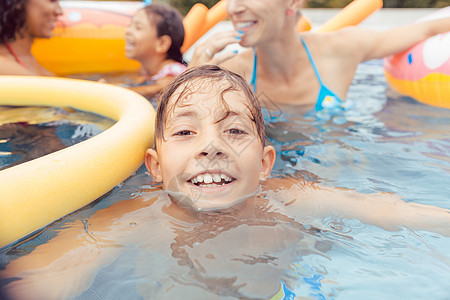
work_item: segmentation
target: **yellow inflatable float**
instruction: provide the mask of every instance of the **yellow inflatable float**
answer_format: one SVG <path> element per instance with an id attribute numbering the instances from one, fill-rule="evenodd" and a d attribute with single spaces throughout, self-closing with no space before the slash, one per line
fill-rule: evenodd
<path id="1" fill-rule="evenodd" d="M 98 114 L 118 121 L 111 128 L 90 139 L 75 145 L 28 162 L 0 171 L 0 248 L 11 243 L 86 205 L 106 193 L 135 172 L 142 164 L 145 151 L 153 143 L 154 110 L 150 103 L 140 95 L 123 88 L 105 84 L 72 79 L 42 77 L 0 76 L 0 105 L 43 106 L 56 106 L 69 107 Z"/>

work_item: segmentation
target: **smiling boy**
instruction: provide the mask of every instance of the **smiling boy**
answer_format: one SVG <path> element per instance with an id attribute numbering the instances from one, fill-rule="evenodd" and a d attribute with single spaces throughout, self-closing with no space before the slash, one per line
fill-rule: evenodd
<path id="1" fill-rule="evenodd" d="M 140 293 L 134 298 L 155 299 L 291 299 L 281 297 L 290 293 L 285 287 L 290 284 L 289 270 L 297 265 L 303 266 L 302 258 L 308 256 L 327 256 L 335 238 L 352 239 L 350 234 L 333 232 L 321 219 L 335 215 L 341 218 L 357 218 L 363 222 L 391 230 L 404 226 L 414 229 L 434 231 L 450 237 L 450 215 L 448 210 L 437 207 L 408 203 L 391 194 L 363 194 L 350 190 L 326 187 L 292 178 L 268 178 L 275 159 L 274 148 L 264 144 L 264 129 L 260 106 L 246 83 L 240 76 L 215 66 L 202 66 L 185 72 L 163 91 L 158 108 L 155 135 L 155 149 L 148 149 L 145 158 L 145 164 L 153 179 L 162 183 L 163 190 L 158 185 L 143 187 L 126 199 L 98 211 L 90 217 L 69 222 L 58 232 L 56 237 L 38 246 L 30 253 L 11 261 L 0 274 L 9 278 L 4 290 L 20 299 L 61 299 L 88 296 L 92 293 L 107 299 L 117 297 L 116 290 Z M 308 277 L 317 275 L 306 271 L 304 281 L 292 283 L 292 289 L 308 282 Z M 126 185 L 118 194 L 127 192 Z M 104 277 L 112 280 L 95 280 Z"/>
<path id="2" fill-rule="evenodd" d="M 156 149 L 149 149 L 146 154 L 145 162 L 147 168 L 154 179 L 162 182 L 165 189 L 177 203 L 187 205 L 196 210 L 208 210 L 228 207 L 246 199 L 258 192 L 260 181 L 267 179 L 275 161 L 275 151 L 273 147 L 265 145 L 263 119 L 258 100 L 249 89 L 247 83 L 240 77 L 214 66 L 207 66 L 190 70 L 179 77 L 161 97 L 157 113 L 156 130 Z"/>

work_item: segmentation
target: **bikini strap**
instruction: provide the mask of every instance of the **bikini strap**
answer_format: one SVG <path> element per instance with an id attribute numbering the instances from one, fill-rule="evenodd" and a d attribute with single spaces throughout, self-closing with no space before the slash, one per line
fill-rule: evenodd
<path id="1" fill-rule="evenodd" d="M 252 88 L 254 93 L 256 93 L 256 89 L 257 73 L 257 55 L 256 48 L 253 48 L 253 52 L 254 54 L 252 70 L 251 77 L 249 84 Z"/>
<path id="2" fill-rule="evenodd" d="M 7 48 L 10 53 L 14 58 L 16 61 L 17 62 L 21 65 L 26 69 L 28 69 L 26 65 L 23 62 L 17 55 L 9 43 L 5 43 L 6 48 Z"/>
<path id="3" fill-rule="evenodd" d="M 318 80 L 321 85 L 324 85 L 322 81 L 320 76 L 313 59 L 308 47 L 307 46 L 303 38 L 301 37 L 300 39 L 305 49 L 307 54 L 316 76 Z"/>

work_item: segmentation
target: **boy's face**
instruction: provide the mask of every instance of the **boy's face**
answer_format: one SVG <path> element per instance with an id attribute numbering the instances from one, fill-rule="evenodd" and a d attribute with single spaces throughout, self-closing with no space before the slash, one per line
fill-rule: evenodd
<path id="1" fill-rule="evenodd" d="M 173 199 L 181 205 L 186 205 L 196 210 L 205 210 L 225 208 L 246 199 L 257 192 L 259 187 L 259 181 L 266 179 L 269 175 L 275 159 L 275 150 L 270 146 L 263 148 L 254 123 L 250 118 L 251 114 L 246 105 L 248 102 L 243 91 L 229 91 L 222 95 L 228 108 L 224 104 L 220 97 L 221 92 L 228 86 L 226 82 L 211 82 L 201 83 L 200 80 L 188 83 L 189 88 L 200 89 L 205 86 L 212 86 L 205 92 L 195 90 L 183 96 L 175 107 L 172 106 L 186 85 L 181 85 L 171 98 L 168 105 L 167 121 L 164 128 L 164 139 L 157 141 L 157 151 L 151 149 L 147 151 L 145 161 L 147 168 L 155 180 L 163 182 L 163 186 Z"/>

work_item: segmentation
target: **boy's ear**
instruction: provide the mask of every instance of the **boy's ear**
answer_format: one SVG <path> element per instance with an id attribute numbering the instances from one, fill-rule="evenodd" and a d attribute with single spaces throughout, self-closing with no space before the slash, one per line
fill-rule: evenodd
<path id="1" fill-rule="evenodd" d="M 172 41 L 171 37 L 167 35 L 162 35 L 164 36 L 159 37 L 157 41 L 156 50 L 159 53 L 167 53 L 171 46 L 172 42 Z"/>
<path id="2" fill-rule="evenodd" d="M 158 182 L 162 182 L 162 176 L 161 171 L 158 154 L 155 149 L 147 149 L 146 153 L 145 154 L 145 159 L 144 159 L 146 167 L 153 179 Z"/>
<path id="3" fill-rule="evenodd" d="M 263 152 L 261 163 L 261 168 L 259 176 L 259 179 L 262 181 L 266 180 L 270 175 L 272 169 L 276 158 L 276 152 L 273 146 L 268 146 L 264 147 Z"/>

